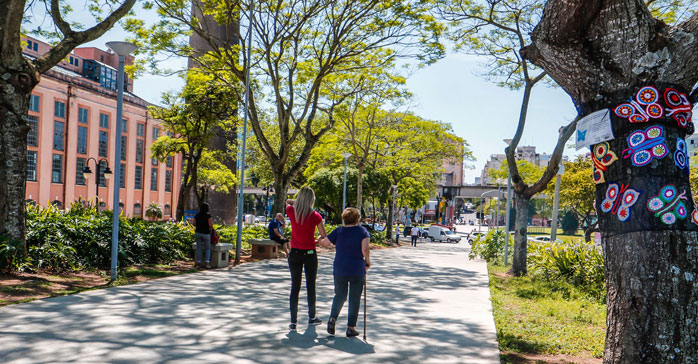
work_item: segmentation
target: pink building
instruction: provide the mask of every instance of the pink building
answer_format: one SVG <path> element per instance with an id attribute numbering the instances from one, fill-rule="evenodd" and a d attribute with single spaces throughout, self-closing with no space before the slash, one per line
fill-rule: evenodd
<path id="1" fill-rule="evenodd" d="M 100 206 L 112 209 L 112 199 L 115 182 L 120 184 L 120 202 L 126 216 L 143 217 L 146 209 L 152 203 L 158 203 L 166 219 L 171 217 L 176 207 L 182 163 L 180 155 L 168 158 L 165 163 L 150 158 L 152 142 L 163 133 L 159 120 L 153 119 L 146 108 L 150 105 L 132 93 L 134 83 L 130 81 L 124 94 L 123 127 L 119 134 L 122 147 L 119 163 L 115 164 L 116 102 L 116 68 L 118 60 L 115 54 L 94 48 L 79 48 L 65 60 L 42 76 L 41 81 L 32 92 L 27 120 L 30 128 L 27 138 L 27 172 L 26 195 L 28 202 L 44 205 L 53 204 L 64 208 L 79 198 L 90 200 L 99 199 Z M 27 56 L 37 56 L 49 50 L 49 44 L 26 37 L 25 52 Z M 108 164 L 109 169 L 121 168 L 121 181 L 114 181 L 103 174 Z M 92 170 L 92 176 L 86 180 L 82 172 L 86 165 Z M 98 161 L 101 165 L 100 176 L 95 175 Z"/>

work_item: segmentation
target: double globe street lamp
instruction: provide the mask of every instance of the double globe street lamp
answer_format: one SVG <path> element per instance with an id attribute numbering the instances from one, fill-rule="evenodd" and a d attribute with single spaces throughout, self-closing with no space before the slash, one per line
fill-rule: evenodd
<path id="1" fill-rule="evenodd" d="M 94 162 L 95 166 L 96 174 L 95 182 L 96 190 L 96 207 L 98 213 L 99 211 L 99 193 L 101 170 L 101 163 L 104 162 L 106 167 L 103 173 L 104 178 L 108 180 L 111 176 L 112 172 L 109 166 L 108 162 L 106 158 L 101 158 L 98 162 L 94 157 L 88 158 L 82 171 L 83 176 L 85 180 L 89 180 L 92 174 L 92 170 L 90 169 L 89 164 L 90 160 Z"/>

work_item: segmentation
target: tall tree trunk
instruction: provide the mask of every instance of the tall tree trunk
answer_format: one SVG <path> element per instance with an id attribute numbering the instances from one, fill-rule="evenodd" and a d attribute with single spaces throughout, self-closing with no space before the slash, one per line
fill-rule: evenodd
<path id="1" fill-rule="evenodd" d="M 363 204 L 362 203 L 363 199 L 362 196 L 363 190 L 362 186 L 363 174 L 365 168 L 363 164 L 364 163 L 359 163 L 357 167 L 358 171 L 357 172 L 357 194 L 356 207 L 361 213 Z"/>
<path id="2" fill-rule="evenodd" d="M 695 263 L 698 259 L 698 236 L 697 232 L 677 231 L 642 231 L 610 236 L 604 235 L 607 294 L 607 333 L 604 357 L 604 363 L 698 363 L 698 289 L 698 267 Z"/>
<path id="3" fill-rule="evenodd" d="M 39 75 L 24 62 L 16 69 L 9 69 L 1 70 L 0 85 L 0 127 L 0 153 L 3 157 L 0 168 L 0 236 L 6 236 L 13 240 L 23 242 L 25 241 L 25 189 L 27 158 L 26 154 L 28 126 L 25 119 L 29 105 L 29 99 L 33 88 L 39 81 Z"/>
<path id="4" fill-rule="evenodd" d="M 541 21 L 532 34 L 533 44 L 522 51 L 523 55 L 545 69 L 571 97 L 581 115 L 608 108 L 614 137 L 603 145 L 604 156 L 613 151 L 615 156 L 603 173 L 604 180 L 597 184 L 596 205 L 605 253 L 607 296 L 607 325 L 604 364 L 698 363 L 698 286 L 696 279 L 698 272 L 698 222 L 688 180 L 684 137 L 693 133 L 692 107 L 687 94 L 698 80 L 698 14 L 673 27 L 653 18 L 644 1 L 548 0 Z"/>
<path id="5" fill-rule="evenodd" d="M 275 174 L 274 177 L 274 185 L 273 183 L 275 194 L 274 203 L 272 213 L 272 217 L 277 213 L 285 214 L 286 202 L 288 195 L 288 189 L 290 185 L 289 181 L 284 180 L 282 175 Z"/>
<path id="6" fill-rule="evenodd" d="M 515 236 L 514 249 L 512 263 L 512 273 L 516 276 L 522 276 L 527 274 L 527 232 L 529 199 L 517 193 L 513 195 L 514 199 L 515 212 Z"/>
<path id="7" fill-rule="evenodd" d="M 183 180 L 182 187 L 180 188 L 176 212 L 176 219 L 180 222 L 184 217 L 184 211 L 198 210 L 201 201 L 197 189 L 198 180 L 196 171 L 198 166 L 198 161 L 192 161 L 191 159 L 187 162 L 185 176 Z"/>
<path id="8" fill-rule="evenodd" d="M 386 240 L 390 242 L 392 238 L 392 233 L 393 229 L 392 227 L 394 215 L 393 210 L 394 212 L 394 202 L 393 197 L 394 191 L 392 187 L 390 189 L 390 196 L 388 200 L 388 212 L 386 222 L 385 233 L 386 231 Z"/>

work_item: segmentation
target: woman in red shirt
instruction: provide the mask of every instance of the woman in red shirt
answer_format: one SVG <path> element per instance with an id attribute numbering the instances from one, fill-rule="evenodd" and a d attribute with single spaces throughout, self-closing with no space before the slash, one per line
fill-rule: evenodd
<path id="1" fill-rule="evenodd" d="M 313 209 L 315 197 L 313 190 L 308 186 L 300 188 L 296 200 L 287 200 L 286 212 L 291 223 L 292 231 L 290 244 L 291 250 L 288 257 L 288 261 L 292 282 L 290 298 L 291 323 L 288 328 L 296 331 L 297 321 L 298 302 L 303 270 L 305 268 L 309 320 L 308 325 L 317 325 L 322 322 L 316 316 L 316 280 L 318 264 L 316 247 L 315 231 L 316 227 L 321 237 L 317 240 L 324 241 L 327 235 L 322 222 L 322 216 Z"/>

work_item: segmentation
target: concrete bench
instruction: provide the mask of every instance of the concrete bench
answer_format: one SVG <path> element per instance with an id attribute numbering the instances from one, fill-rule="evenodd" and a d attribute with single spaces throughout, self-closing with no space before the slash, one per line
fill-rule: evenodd
<path id="1" fill-rule="evenodd" d="M 219 268 L 228 267 L 230 260 L 230 255 L 229 251 L 233 249 L 233 245 L 228 243 L 219 243 L 212 246 L 211 249 L 211 258 L 210 262 L 211 268 Z M 195 252 L 196 250 L 196 243 L 193 243 L 192 246 Z"/>
<path id="2" fill-rule="evenodd" d="M 276 242 L 272 240 L 268 239 L 249 239 L 248 242 L 252 247 L 252 258 L 264 259 L 277 258 L 279 257 L 279 251 L 280 245 Z"/>

